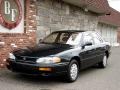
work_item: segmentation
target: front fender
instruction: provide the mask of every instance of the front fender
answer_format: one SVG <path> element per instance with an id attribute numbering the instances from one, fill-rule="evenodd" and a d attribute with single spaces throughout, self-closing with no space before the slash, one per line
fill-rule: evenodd
<path id="1" fill-rule="evenodd" d="M 81 49 L 81 47 L 76 48 L 72 49 L 71 49 L 60 53 L 54 56 L 61 57 L 59 58 L 63 59 L 67 61 L 69 61 L 74 57 L 79 57 L 80 59 L 79 53 L 80 55 Z"/>

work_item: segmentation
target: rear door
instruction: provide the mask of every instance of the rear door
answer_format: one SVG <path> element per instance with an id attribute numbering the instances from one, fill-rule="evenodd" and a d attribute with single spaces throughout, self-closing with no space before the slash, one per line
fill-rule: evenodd
<path id="1" fill-rule="evenodd" d="M 91 33 L 94 41 L 94 44 L 96 49 L 95 53 L 96 51 L 96 63 L 100 62 L 103 58 L 105 50 L 103 42 L 104 42 L 102 39 L 102 37 L 101 39 L 97 33 Z"/>

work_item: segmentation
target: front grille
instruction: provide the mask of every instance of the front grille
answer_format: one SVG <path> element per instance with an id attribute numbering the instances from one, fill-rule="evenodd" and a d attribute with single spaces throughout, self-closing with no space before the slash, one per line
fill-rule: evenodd
<path id="1" fill-rule="evenodd" d="M 32 57 L 24 56 L 16 56 L 16 62 L 22 62 L 26 63 L 35 64 L 37 59 L 36 57 Z"/>

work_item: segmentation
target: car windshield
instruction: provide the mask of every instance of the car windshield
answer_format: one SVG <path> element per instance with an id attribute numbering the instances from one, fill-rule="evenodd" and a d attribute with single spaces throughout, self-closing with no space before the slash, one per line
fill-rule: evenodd
<path id="1" fill-rule="evenodd" d="M 66 44 L 73 45 L 77 45 L 81 42 L 80 41 L 82 34 L 79 32 L 71 32 L 73 33 L 69 32 L 55 32 L 53 33 L 52 33 L 48 36 L 42 40 L 42 43 L 47 43 L 54 44 L 52 43 L 61 44 Z"/>

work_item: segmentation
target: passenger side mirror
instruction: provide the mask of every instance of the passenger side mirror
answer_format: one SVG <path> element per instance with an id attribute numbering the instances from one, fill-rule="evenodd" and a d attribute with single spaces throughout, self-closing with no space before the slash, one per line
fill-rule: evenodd
<path id="1" fill-rule="evenodd" d="M 86 46 L 91 46 L 92 44 L 92 42 L 85 42 L 85 43 L 82 47 L 83 50 L 85 47 Z"/>
<path id="2" fill-rule="evenodd" d="M 86 41 L 85 46 L 91 46 L 92 44 L 92 42 L 87 42 Z"/>

